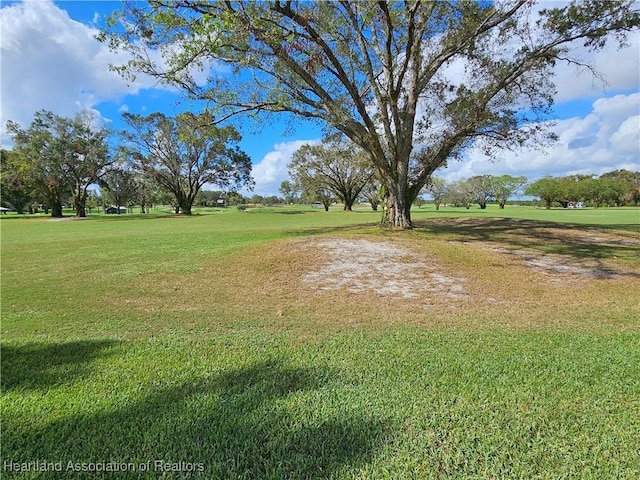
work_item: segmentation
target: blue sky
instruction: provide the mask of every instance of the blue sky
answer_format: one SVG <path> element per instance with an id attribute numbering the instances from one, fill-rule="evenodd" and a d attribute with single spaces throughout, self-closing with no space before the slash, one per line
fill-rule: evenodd
<path id="1" fill-rule="evenodd" d="M 28 125 L 35 111 L 45 109 L 68 117 L 82 109 L 93 109 L 113 129 L 122 129 L 121 113 L 125 111 L 142 114 L 159 111 L 171 114 L 194 107 L 176 92 L 158 87 L 152 79 L 142 77 L 130 86 L 107 66 L 122 60 L 93 38 L 107 13 L 120 7 L 118 1 L 74 1 L 26 0 L 22 2 L 2 2 L 0 11 L 1 83 L 0 106 L 0 142 L 4 148 L 12 145 L 3 125 L 10 119 Z M 436 174 L 450 180 L 488 173 L 522 175 L 532 179 L 548 174 L 601 173 L 620 168 L 640 171 L 640 38 L 636 33 L 625 50 L 617 51 L 613 44 L 600 53 L 577 52 L 584 60 L 594 64 L 605 75 L 606 87 L 586 73 L 565 65 L 558 65 L 556 72 L 558 90 L 555 109 L 556 121 L 553 128 L 560 140 L 542 152 L 534 150 L 504 151 L 489 159 L 479 150 L 470 149 L 463 161 L 453 163 Z M 244 124 L 241 148 L 249 154 L 254 164 L 255 193 L 266 195 L 278 194 L 278 186 L 286 177 L 287 164 L 295 150 L 308 141 L 318 141 L 322 132 L 320 126 L 302 121 L 289 125 L 286 118 L 276 117 L 266 124 Z"/>

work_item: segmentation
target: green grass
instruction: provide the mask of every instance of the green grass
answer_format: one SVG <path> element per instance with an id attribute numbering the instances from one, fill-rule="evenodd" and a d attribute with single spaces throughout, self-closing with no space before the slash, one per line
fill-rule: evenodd
<path id="1" fill-rule="evenodd" d="M 624 241 L 638 239 L 638 209 L 547 211 L 521 207 L 490 211 L 422 208 L 413 213 L 418 228 L 410 232 L 380 232 L 378 214 L 364 210 L 352 213 L 291 208 L 205 213 L 188 218 L 165 215 L 94 216 L 87 220 L 53 222 L 43 218 L 2 217 L 2 316 L 1 367 L 2 461 L 59 463 L 64 472 L 2 473 L 3 478 L 161 478 L 160 464 L 194 472 L 167 471 L 162 478 L 371 478 L 629 478 L 640 478 L 640 315 L 636 292 L 640 282 L 637 244 Z M 473 244 L 490 241 L 513 248 L 566 255 L 611 265 L 613 255 L 625 274 L 621 279 L 591 279 L 566 288 L 568 305 L 545 305 L 555 289 L 543 290 L 525 278 L 514 279 L 525 286 L 512 289 L 513 305 L 481 307 L 463 304 L 447 314 L 448 324 L 435 322 L 443 313 L 386 307 L 375 298 L 342 300 L 294 292 L 280 272 L 294 276 L 282 263 L 295 257 L 281 247 L 291 240 L 326 235 L 385 238 L 435 250 L 451 269 L 486 280 L 487 295 L 495 295 L 504 261 L 478 255 Z M 559 326 L 530 328 L 498 321 L 509 316 L 554 317 Z M 68 461 L 77 467 L 127 463 L 126 473 L 66 472 Z M 366 303 L 380 315 L 379 320 L 352 322 L 356 316 L 367 314 Z M 598 234 L 612 241 L 585 243 L 583 236 Z M 275 313 L 288 300 L 284 316 Z"/>

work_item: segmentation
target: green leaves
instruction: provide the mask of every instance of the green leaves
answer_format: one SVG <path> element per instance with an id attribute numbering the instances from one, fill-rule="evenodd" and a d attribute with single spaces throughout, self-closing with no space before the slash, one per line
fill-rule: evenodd
<path id="1" fill-rule="evenodd" d="M 15 143 L 14 152 L 21 160 L 22 165 L 20 172 L 23 182 L 43 196 L 52 207 L 56 207 L 53 212 L 54 216 L 62 216 L 61 205 L 73 194 L 77 216 L 83 216 L 89 185 L 97 181 L 113 161 L 110 154 L 107 140 L 109 133 L 105 128 L 96 128 L 93 116 L 88 112 L 81 112 L 73 118 L 65 118 L 48 111 L 42 110 L 35 113 L 34 118 L 30 126 L 26 130 L 12 120 L 7 123 L 7 128 Z"/>
<path id="2" fill-rule="evenodd" d="M 400 209 L 407 211 L 397 217 L 400 227 L 408 224 L 410 203 L 435 170 L 480 140 L 486 150 L 521 144 L 527 139 L 550 141 L 542 127 L 553 101 L 552 68 L 557 60 L 581 63 L 570 55 L 572 47 L 582 42 L 592 49 L 601 49 L 611 37 L 623 45 L 628 34 L 640 26 L 640 14 L 633 0 L 586 0 L 538 12 L 535 3 L 525 0 L 502 3 L 480 2 L 416 2 L 407 4 L 378 2 L 271 2 L 246 0 L 239 2 L 150 2 L 148 6 L 127 1 L 122 13 L 122 28 L 108 27 L 103 39 L 114 39 L 115 48 L 129 52 L 133 59 L 120 71 L 124 74 L 144 73 L 215 105 L 219 120 L 252 112 L 257 119 L 264 113 L 287 112 L 301 118 L 317 120 L 340 132 L 368 153 L 370 165 L 379 172 Z M 192 76 L 195 67 L 213 71 L 211 80 L 199 85 Z M 231 72 L 219 74 L 211 68 L 217 61 L 232 67 Z"/>
<path id="3" fill-rule="evenodd" d="M 206 111 L 199 114 L 186 112 L 173 117 L 167 117 L 161 113 L 155 113 L 145 117 L 128 113 L 122 115 L 131 129 L 121 134 L 126 150 L 134 162 L 136 168 L 153 177 L 158 184 L 176 198 L 176 202 L 182 212 L 189 214 L 195 198 L 202 186 L 208 183 L 222 188 L 248 186 L 252 184 L 250 158 L 235 145 L 242 139 L 236 129 L 230 126 L 220 127 L 215 124 L 215 119 L 212 113 Z"/>

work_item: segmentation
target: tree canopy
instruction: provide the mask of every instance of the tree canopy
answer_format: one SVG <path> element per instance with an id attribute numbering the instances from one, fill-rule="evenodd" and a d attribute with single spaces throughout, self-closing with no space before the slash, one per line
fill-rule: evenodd
<path id="1" fill-rule="evenodd" d="M 486 147 L 520 144 L 533 135 L 546 139 L 540 120 L 547 118 L 554 94 L 552 67 L 560 61 L 582 64 L 571 53 L 572 46 L 581 45 L 593 51 L 602 48 L 611 36 L 623 46 L 628 33 L 638 28 L 640 17 L 635 0 L 583 0 L 540 7 L 530 0 L 516 0 L 495 2 L 455 1 L 370 2 L 226 1 L 201 2 L 180 0 L 141 2 L 128 1 L 100 37 L 115 49 L 130 52 L 131 62 L 114 68 L 130 78 L 141 72 L 182 89 L 191 96 L 209 101 L 217 110 L 218 122 L 242 112 L 290 112 L 300 117 L 318 120 L 344 134 L 365 151 L 385 188 L 390 224 L 399 228 L 410 227 L 410 206 L 434 171 L 480 138 Z M 208 81 L 198 81 L 194 71 L 198 68 L 211 71 Z M 221 65 L 231 65 L 230 73 L 222 73 Z"/>
<path id="2" fill-rule="evenodd" d="M 164 189 L 172 194 L 175 198 L 176 213 L 191 214 L 191 210 L 197 194 L 206 183 L 224 188 L 251 185 L 251 160 L 237 145 L 241 138 L 233 126 L 221 127 L 215 126 L 210 114 L 206 112 L 199 114 L 186 112 L 173 117 L 168 117 L 160 113 L 155 113 L 145 117 L 138 115 L 126 113 L 123 116 L 130 129 L 121 134 L 124 143 L 123 147 L 139 170 L 150 176 Z"/>
<path id="3" fill-rule="evenodd" d="M 536 196 L 542 200 L 548 210 L 555 202 L 565 207 L 571 202 L 588 202 L 596 208 L 606 203 L 610 203 L 619 206 L 632 201 L 636 206 L 640 198 L 640 172 L 632 172 L 624 170 L 618 170 L 600 175 L 570 175 L 561 177 L 546 176 L 528 184 L 524 192 L 527 195 Z"/>
<path id="4" fill-rule="evenodd" d="M 327 137 L 320 145 L 304 145 L 294 153 L 289 166 L 289 175 L 307 191 L 329 191 L 343 202 L 344 209 L 350 211 L 366 184 L 371 180 L 375 173 L 367 160 L 366 153 L 351 142 L 338 135 Z"/>
<path id="5" fill-rule="evenodd" d="M 0 191 L 2 195 L 1 199 L 3 207 L 12 207 L 20 214 L 24 213 L 25 209 L 32 198 L 32 188 L 27 182 L 22 173 L 22 168 L 20 160 L 14 152 L 10 150 L 0 149 Z"/>
<path id="6" fill-rule="evenodd" d="M 35 113 L 33 121 L 27 129 L 10 120 L 7 123 L 7 128 L 15 143 L 13 152 L 19 165 L 18 169 L 24 182 L 46 199 L 54 217 L 62 217 L 62 207 L 65 200 L 72 194 L 76 216 L 85 217 L 89 186 L 99 180 L 113 162 L 107 142 L 108 132 L 105 128 L 92 126 L 92 116 L 87 112 L 82 112 L 71 118 L 62 117 L 48 111 L 42 110 Z"/>

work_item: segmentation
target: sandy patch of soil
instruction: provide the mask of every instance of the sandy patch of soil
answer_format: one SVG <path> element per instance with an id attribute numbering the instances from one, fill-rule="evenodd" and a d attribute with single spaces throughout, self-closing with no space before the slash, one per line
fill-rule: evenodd
<path id="1" fill-rule="evenodd" d="M 89 218 L 87 217 L 81 217 L 69 216 L 67 217 L 61 217 L 51 218 L 47 219 L 47 221 L 54 222 L 77 221 L 86 220 Z"/>
<path id="2" fill-rule="evenodd" d="M 616 275 L 615 271 L 604 267 L 596 262 L 585 260 L 579 260 L 567 255 L 555 254 L 550 254 L 519 249 L 514 249 L 492 244 L 484 244 L 484 247 L 492 251 L 515 257 L 521 261 L 530 268 L 535 271 L 549 276 L 552 281 L 556 280 L 561 283 L 566 281 L 568 277 L 572 277 L 576 280 L 590 278 L 610 278 Z"/>
<path id="3" fill-rule="evenodd" d="M 303 275 L 303 282 L 320 290 L 341 290 L 357 293 L 373 292 L 381 296 L 395 297 L 418 300 L 436 295 L 450 299 L 461 299 L 470 297 L 465 292 L 465 279 L 449 276 L 434 258 L 427 261 L 405 248 L 388 242 L 377 242 L 359 239 L 327 239 L 319 241 L 312 240 L 308 246 L 320 251 L 325 263 L 318 268 Z"/>

